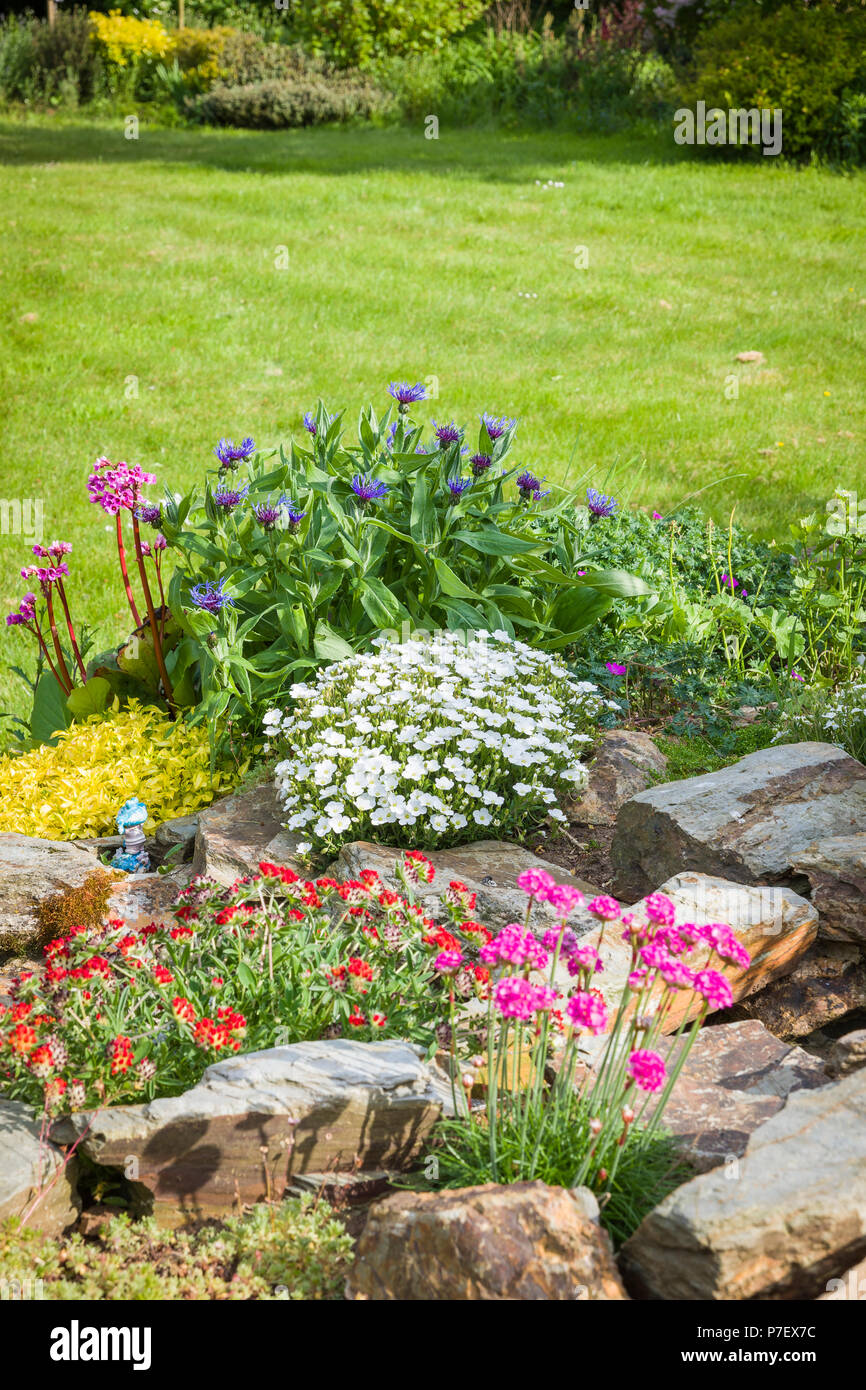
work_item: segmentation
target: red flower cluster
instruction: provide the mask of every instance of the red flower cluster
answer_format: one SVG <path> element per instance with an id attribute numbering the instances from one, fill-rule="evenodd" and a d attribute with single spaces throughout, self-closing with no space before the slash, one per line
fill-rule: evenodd
<path id="1" fill-rule="evenodd" d="M 125 1073 L 133 1064 L 134 1057 L 132 1044 L 129 1036 L 119 1035 L 108 1044 L 107 1053 L 110 1060 L 110 1070 L 112 1076 Z"/>
<path id="2" fill-rule="evenodd" d="M 403 869 L 407 881 L 416 886 L 423 884 L 428 885 L 432 882 L 435 876 L 435 869 L 430 860 L 420 851 L 409 851 L 404 854 Z"/>

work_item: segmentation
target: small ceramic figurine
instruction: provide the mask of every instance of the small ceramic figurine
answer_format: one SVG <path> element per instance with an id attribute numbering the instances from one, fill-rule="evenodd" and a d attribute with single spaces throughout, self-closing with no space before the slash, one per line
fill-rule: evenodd
<path id="1" fill-rule="evenodd" d="M 150 860 L 145 848 L 145 837 L 142 827 L 146 821 L 148 814 L 146 806 L 134 796 L 126 801 L 116 817 L 116 823 L 122 838 L 122 847 L 116 851 L 111 861 L 112 867 L 129 873 L 146 872 L 150 870 Z"/>

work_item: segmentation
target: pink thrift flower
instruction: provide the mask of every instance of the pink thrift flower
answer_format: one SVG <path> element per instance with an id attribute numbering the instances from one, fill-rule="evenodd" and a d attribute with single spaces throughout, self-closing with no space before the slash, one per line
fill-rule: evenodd
<path id="1" fill-rule="evenodd" d="M 729 1008 L 733 1002 L 732 992 L 729 983 L 725 977 L 717 971 L 709 969 L 696 973 L 694 981 L 694 989 L 704 997 L 712 1010 Z"/>
<path id="2" fill-rule="evenodd" d="M 659 966 L 659 975 L 670 988 L 676 989 L 693 988 L 696 976 L 694 971 L 680 961 L 670 958 L 667 962 Z"/>
<path id="3" fill-rule="evenodd" d="M 670 926 L 674 925 L 676 912 L 673 902 L 663 894 L 656 892 L 647 896 L 644 905 L 646 914 L 650 921 L 660 925 Z"/>
<path id="4" fill-rule="evenodd" d="M 613 921 L 620 917 L 620 905 L 614 898 L 608 895 L 598 895 L 587 904 L 587 911 L 605 920 Z"/>
<path id="5" fill-rule="evenodd" d="M 463 956 L 461 950 L 444 950 L 434 959 L 433 968 L 439 973 L 445 975 L 452 975 L 459 969 L 463 961 Z"/>
<path id="6" fill-rule="evenodd" d="M 638 1049 L 632 1053 L 629 1059 L 627 1070 L 629 1075 L 640 1089 L 650 1092 L 660 1091 L 664 1085 L 666 1074 L 664 1059 L 658 1053 L 645 1049 Z"/>
<path id="7" fill-rule="evenodd" d="M 516 881 L 517 886 L 530 896 L 546 898 L 548 891 L 555 886 L 555 882 L 549 873 L 543 870 L 527 869 L 519 874 Z"/>
<path id="8" fill-rule="evenodd" d="M 556 992 L 547 986 L 536 986 L 521 976 L 508 976 L 498 981 L 494 988 L 493 995 L 494 1004 L 502 1016 L 528 1022 L 532 1020 L 536 1013 L 549 1009 L 557 997 Z"/>
<path id="9" fill-rule="evenodd" d="M 629 989 L 635 992 L 641 992 L 647 983 L 649 972 L 645 969 L 641 968 L 634 971 L 628 976 L 627 984 Z"/>
<path id="10" fill-rule="evenodd" d="M 518 969 L 526 965 L 539 970 L 545 969 L 548 963 L 548 954 L 529 930 L 524 931 L 518 924 L 509 924 L 493 938 L 482 946 L 479 952 L 480 960 L 487 965 L 509 964 Z"/>
<path id="11" fill-rule="evenodd" d="M 577 944 L 578 939 L 572 930 L 563 925 L 556 928 L 549 929 L 542 935 L 542 945 L 549 953 L 554 953 L 560 944 L 561 956 L 569 956 Z"/>
<path id="12" fill-rule="evenodd" d="M 566 1005 L 566 1012 L 573 1025 L 580 1029 L 585 1029 L 594 1035 L 602 1034 L 607 1026 L 608 1018 L 606 1006 L 597 992 L 579 992 L 569 999 Z"/>
<path id="13" fill-rule="evenodd" d="M 584 895 L 577 889 L 569 885 L 554 884 L 544 895 L 546 902 L 558 912 L 563 919 L 568 917 L 572 912 L 584 904 Z"/>
<path id="14" fill-rule="evenodd" d="M 603 971 L 603 963 L 597 950 L 590 945 L 576 947 L 569 956 L 567 966 L 569 973 L 573 976 L 577 976 L 584 970 L 594 973 Z"/>

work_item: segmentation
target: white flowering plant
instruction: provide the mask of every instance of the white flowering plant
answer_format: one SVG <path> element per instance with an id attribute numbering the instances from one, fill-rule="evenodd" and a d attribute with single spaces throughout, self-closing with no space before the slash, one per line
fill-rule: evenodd
<path id="1" fill-rule="evenodd" d="M 600 718 L 612 704 L 593 685 L 576 680 L 559 660 L 497 631 L 412 637 L 404 642 L 375 638 L 376 649 L 322 669 L 315 682 L 291 687 L 292 709 L 268 711 L 263 720 L 270 748 L 284 755 L 275 770 L 276 787 L 287 816 L 286 828 L 302 834 L 301 851 L 331 851 L 347 839 L 387 839 L 410 827 L 412 845 L 428 848 L 509 831 L 532 819 L 566 819 L 557 802 L 563 794 L 578 795 L 587 780 L 582 758 L 594 745 Z"/>
<path id="2" fill-rule="evenodd" d="M 854 680 L 834 690 L 829 690 L 819 687 L 808 687 L 793 695 L 783 704 L 779 718 L 779 727 L 773 739 L 773 743 L 787 743 L 808 740 L 834 743 L 862 762 L 866 762 L 866 680 Z"/>

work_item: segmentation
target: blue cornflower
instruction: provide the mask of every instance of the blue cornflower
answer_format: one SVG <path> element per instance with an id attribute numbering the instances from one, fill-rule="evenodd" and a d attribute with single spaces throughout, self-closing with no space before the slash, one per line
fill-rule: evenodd
<path id="1" fill-rule="evenodd" d="M 308 411 L 303 414 L 303 424 L 305 429 L 314 437 L 317 435 L 317 425 L 313 413 Z"/>
<path id="2" fill-rule="evenodd" d="M 586 493 L 586 503 L 593 519 L 611 516 L 619 506 L 618 502 L 613 496 L 608 497 L 593 487 L 588 487 Z"/>
<path id="3" fill-rule="evenodd" d="M 148 503 L 144 503 L 136 509 L 135 515 L 138 520 L 155 528 L 158 529 L 161 523 L 161 508 L 159 504 Z"/>
<path id="4" fill-rule="evenodd" d="M 515 478 L 515 482 L 523 499 L 528 501 L 540 488 L 541 484 L 541 480 L 528 470 L 525 470 Z"/>
<path id="5" fill-rule="evenodd" d="M 463 433 L 462 429 L 453 421 L 442 424 L 439 424 L 433 419 L 434 432 L 435 436 L 439 442 L 440 448 L 444 448 L 461 440 Z"/>
<path id="6" fill-rule="evenodd" d="M 492 460 L 490 456 L 482 453 L 476 453 L 471 456 L 469 461 L 472 467 L 473 474 L 476 478 L 483 475 L 491 466 Z"/>
<path id="7" fill-rule="evenodd" d="M 486 412 L 479 417 L 481 422 L 485 427 L 491 441 L 497 440 L 516 424 L 516 419 L 509 419 L 504 416 L 498 418 Z"/>
<path id="8" fill-rule="evenodd" d="M 245 437 L 239 446 L 235 446 L 232 440 L 224 438 L 220 439 L 214 451 L 220 462 L 222 468 L 228 468 L 235 469 L 240 461 L 245 461 L 255 452 L 255 443 L 251 437 Z"/>
<path id="9" fill-rule="evenodd" d="M 388 392 L 401 406 L 425 400 L 426 396 L 426 387 L 421 383 L 409 384 L 405 382 L 391 382 L 388 387 Z"/>
<path id="10" fill-rule="evenodd" d="M 397 427 L 397 421 L 393 421 L 389 427 L 386 435 L 385 444 L 387 448 L 392 449 Z"/>
<path id="11" fill-rule="evenodd" d="M 190 598 L 194 605 L 211 613 L 217 613 L 227 606 L 236 606 L 232 597 L 224 592 L 225 579 L 217 581 L 209 581 L 193 587 L 190 591 Z"/>
<path id="12" fill-rule="evenodd" d="M 458 476 L 447 479 L 447 486 L 450 492 L 452 502 L 457 502 L 465 491 L 472 485 L 472 478 L 465 478 Z"/>
<path id="13" fill-rule="evenodd" d="M 387 485 L 379 481 L 361 474 L 354 477 L 350 485 L 352 490 L 360 502 L 364 504 L 373 501 L 380 501 L 388 491 Z"/>
<path id="14" fill-rule="evenodd" d="M 550 495 L 550 489 L 542 491 L 537 489 L 533 492 L 532 499 L 533 501 L 537 502 Z"/>
<path id="15" fill-rule="evenodd" d="M 289 529 L 295 531 L 307 513 L 298 509 L 298 505 L 292 501 L 286 501 L 284 505 L 289 524 Z"/>
<path id="16" fill-rule="evenodd" d="M 219 483 L 213 494 L 213 502 L 224 511 L 228 513 L 243 502 L 249 493 L 249 485 L 237 489 L 228 488 L 224 483 Z"/>
<path id="17" fill-rule="evenodd" d="M 253 506 L 252 510 L 263 529 L 269 531 L 274 529 L 282 518 L 285 510 L 289 511 L 296 506 L 286 495 L 281 495 L 274 504 L 269 497 L 267 501 Z M 305 513 L 300 513 L 301 517 Z"/>

